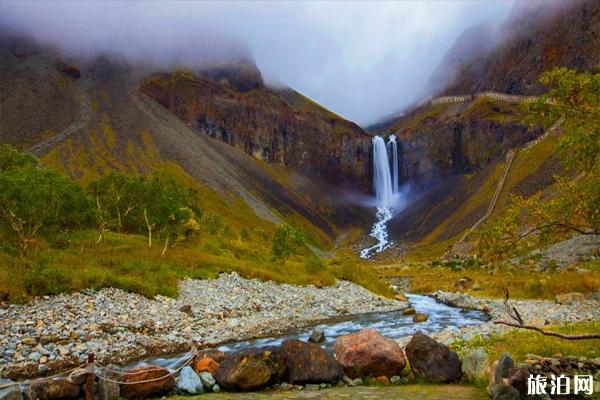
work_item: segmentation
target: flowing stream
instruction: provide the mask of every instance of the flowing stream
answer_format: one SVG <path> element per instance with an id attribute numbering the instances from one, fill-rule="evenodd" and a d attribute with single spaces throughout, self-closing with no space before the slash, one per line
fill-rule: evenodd
<path id="1" fill-rule="evenodd" d="M 377 136 L 373 137 L 372 141 L 373 145 L 373 186 L 377 209 L 376 220 L 369 235 L 376 240 L 376 244 L 360 251 L 361 258 L 371 258 L 373 254 L 381 252 L 392 244 L 388 237 L 387 224 L 399 210 L 401 202 L 401 194 L 399 186 L 398 148 L 395 134 L 390 136 L 387 144 L 383 137 Z"/>
<path id="2" fill-rule="evenodd" d="M 421 323 L 414 323 L 411 315 L 404 315 L 399 311 L 366 314 L 341 318 L 335 318 L 312 327 L 294 329 L 282 336 L 261 338 L 225 344 L 216 348 L 222 351 L 229 352 L 247 348 L 277 345 L 287 339 L 298 339 L 306 341 L 315 327 L 323 329 L 326 339 L 320 346 L 331 349 L 336 338 L 367 328 L 377 329 L 382 335 L 392 338 L 398 338 L 412 335 L 418 330 L 427 333 L 437 332 L 449 327 L 458 329 L 459 327 L 471 325 L 478 325 L 488 320 L 488 315 L 480 311 L 457 308 L 440 303 L 428 296 L 416 295 L 407 295 L 412 306 L 419 312 L 428 314 L 429 319 Z M 179 366 L 183 356 L 176 356 L 147 359 L 134 364 L 138 366 L 149 364 L 158 365 L 168 368 L 173 368 Z"/>

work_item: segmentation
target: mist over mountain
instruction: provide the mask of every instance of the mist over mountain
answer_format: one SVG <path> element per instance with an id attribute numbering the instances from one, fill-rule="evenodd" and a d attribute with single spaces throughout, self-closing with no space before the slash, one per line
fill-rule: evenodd
<path id="1" fill-rule="evenodd" d="M 118 54 L 132 60 L 163 66 L 182 64 L 191 67 L 207 62 L 244 59 L 256 62 L 267 83 L 292 87 L 344 117 L 359 123 L 366 123 L 395 112 L 420 98 L 426 81 L 455 39 L 467 26 L 478 22 L 503 20 L 510 10 L 512 3 L 504 1 L 470 2 L 404 2 L 379 4 L 351 2 L 295 2 L 273 3 L 236 2 L 72 2 L 68 1 L 36 2 L 3 1 L 0 19 L 2 25 L 30 34 L 37 40 L 46 41 L 58 46 L 69 55 Z"/>

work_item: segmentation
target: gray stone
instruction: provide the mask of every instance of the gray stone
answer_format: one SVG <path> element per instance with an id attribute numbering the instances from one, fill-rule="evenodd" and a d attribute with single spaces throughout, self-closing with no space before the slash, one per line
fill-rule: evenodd
<path id="1" fill-rule="evenodd" d="M 221 390 L 219 385 L 217 384 L 215 384 L 212 388 L 212 392 L 217 393 L 221 391 L 219 390 Z"/>
<path id="2" fill-rule="evenodd" d="M 48 367 L 44 364 L 39 364 L 38 367 L 38 374 L 43 376 L 44 375 L 48 372 Z"/>
<path id="3" fill-rule="evenodd" d="M 190 394 L 194 395 L 204 393 L 204 388 L 202 382 L 200 378 L 196 372 L 189 366 L 185 366 L 181 371 L 179 378 L 177 382 L 177 389 L 181 392 Z"/>
<path id="4" fill-rule="evenodd" d="M 492 400 L 520 400 L 520 394 L 518 390 L 513 387 L 508 385 L 503 385 L 497 384 L 492 387 Z"/>
<path id="5" fill-rule="evenodd" d="M 487 354 L 483 348 L 477 346 L 477 348 L 470 350 L 464 357 L 462 361 L 462 370 L 465 377 L 470 381 L 475 381 L 484 378 L 486 373 L 486 369 L 489 365 L 489 359 Z"/>
<path id="6" fill-rule="evenodd" d="M 210 372 L 200 372 L 199 377 L 202 383 L 207 389 L 210 388 L 215 385 L 216 382 L 214 378 Z"/>
<path id="7" fill-rule="evenodd" d="M 317 327 L 312 332 L 308 340 L 309 342 L 318 343 L 324 342 L 326 339 L 324 332 L 321 328 Z"/>
<path id="8" fill-rule="evenodd" d="M 306 384 L 305 387 L 306 390 L 311 391 L 316 391 L 320 390 L 320 385 L 316 384 Z"/>
<path id="9" fill-rule="evenodd" d="M 400 384 L 401 382 L 401 377 L 396 375 L 390 378 L 390 383 L 395 384 Z"/>
<path id="10" fill-rule="evenodd" d="M 508 353 L 503 353 L 498 361 L 498 364 L 495 370 L 494 377 L 495 383 L 502 384 L 504 378 L 508 378 L 510 369 L 515 365 L 513 361 Z"/>
<path id="11" fill-rule="evenodd" d="M 29 359 L 33 361 L 37 361 L 41 358 L 41 354 L 40 353 L 36 351 L 37 352 L 33 352 L 28 356 L 28 360 Z"/>
<path id="12" fill-rule="evenodd" d="M 120 385 L 117 383 L 111 382 L 101 379 L 98 380 L 97 390 L 98 400 L 112 400 L 116 399 L 120 397 Z M 122 381 L 122 375 L 116 372 L 104 371 L 102 375 L 106 378 L 113 381 Z M 114 365 L 110 364 L 106 367 L 114 371 L 119 371 L 119 368 Z"/>
<path id="13" fill-rule="evenodd" d="M 363 385 L 363 381 L 362 378 L 357 378 L 352 380 L 352 386 L 359 386 Z"/>
<path id="14" fill-rule="evenodd" d="M 0 390 L 0 400 L 24 400 L 19 386 L 14 386 L 7 387 Z M 13 381 L 9 379 L 0 379 L 0 386 L 13 383 Z"/>

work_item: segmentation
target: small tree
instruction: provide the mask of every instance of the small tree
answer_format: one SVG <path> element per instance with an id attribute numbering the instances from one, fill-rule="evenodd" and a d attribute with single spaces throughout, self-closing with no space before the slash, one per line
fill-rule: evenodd
<path id="1" fill-rule="evenodd" d="M 181 186 L 172 178 L 165 175 L 158 174 L 154 174 L 146 186 L 143 214 L 146 225 L 148 237 L 148 246 L 152 247 L 152 238 L 153 232 L 156 232 L 160 238 L 164 240 L 163 250 L 161 254 L 164 255 L 170 243 L 174 244 L 183 240 L 199 230 L 199 225 L 196 220 L 196 216 L 194 212 L 188 205 L 188 193 L 186 189 Z"/>
<path id="2" fill-rule="evenodd" d="M 38 234 L 43 229 L 49 231 L 83 225 L 89 217 L 89 204 L 81 188 L 71 181 L 52 170 L 40 168 L 27 162 L 24 166 L 7 169 L 0 173 L 0 219 L 5 227 L 13 233 L 21 253 L 25 255 Z"/>
<path id="3" fill-rule="evenodd" d="M 20 152 L 11 146 L 3 143 L 0 147 L 0 173 L 8 171 L 14 169 L 26 166 L 34 166 L 38 164 L 37 159 L 30 155 L 25 153 Z"/>
<path id="4" fill-rule="evenodd" d="M 143 228 L 141 213 L 142 204 L 145 200 L 145 182 L 143 177 L 139 176 L 129 176 L 119 172 L 111 172 L 95 181 L 90 184 L 89 189 L 95 200 L 97 219 L 102 238 L 104 229 L 114 229 L 119 232 L 123 231 L 132 232 L 140 232 Z"/>
<path id="5" fill-rule="evenodd" d="M 291 226 L 285 224 L 279 226 L 276 230 L 272 240 L 272 251 L 275 258 L 277 260 L 282 264 L 293 254 L 297 254 L 300 246 L 303 242 L 303 238 L 300 232 Z"/>

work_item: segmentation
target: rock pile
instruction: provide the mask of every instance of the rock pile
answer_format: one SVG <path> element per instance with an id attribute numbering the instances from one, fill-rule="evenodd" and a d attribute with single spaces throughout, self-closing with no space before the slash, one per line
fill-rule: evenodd
<path id="1" fill-rule="evenodd" d="M 232 272 L 213 280 L 187 280 L 180 282 L 180 296 L 177 300 L 159 296 L 153 299 L 115 289 L 106 289 L 96 292 L 88 290 L 68 295 L 46 296 L 38 298 L 26 305 L 7 305 L 0 308 L 0 331 L 6 334 L 0 335 L 0 376 L 15 378 L 41 376 L 81 364 L 90 352 L 95 353 L 97 361 L 104 363 L 123 363 L 151 355 L 186 351 L 192 340 L 205 345 L 250 339 L 255 337 L 278 334 L 291 328 L 304 326 L 335 316 L 396 310 L 406 307 L 408 303 L 382 298 L 357 285 L 341 281 L 330 287 L 299 286 L 245 279 Z"/>
<path id="2" fill-rule="evenodd" d="M 350 335 L 338 338 L 335 344 L 335 354 L 313 343 L 296 340 L 286 340 L 279 346 L 246 349 L 227 354 L 213 350 L 202 351 L 189 358 L 177 369 L 170 371 L 160 366 L 150 365 L 124 370 L 114 366 L 96 365 L 95 395 L 98 400 L 135 399 L 161 396 L 171 392 L 196 395 L 206 392 L 224 390 L 240 392 L 254 391 L 273 386 L 286 390 L 293 389 L 316 390 L 334 385 L 361 385 L 366 380 L 373 380 L 385 385 L 407 383 L 407 357 L 396 342 L 381 335 L 373 329 L 366 329 Z M 436 382 L 455 380 L 454 375 L 444 375 L 443 379 L 437 378 L 446 370 L 455 373 L 453 364 L 455 355 L 444 346 L 419 333 L 407 350 L 408 359 L 415 367 L 415 371 L 429 381 Z M 30 399 L 49 400 L 75 400 L 82 395 L 88 370 L 76 369 L 66 378 L 46 379 L 26 387 L 25 397 Z M 12 386 L 9 393 L 5 388 L 1 393 L 1 400 L 23 400 L 23 395 L 16 386 Z M 457 359 L 459 371 L 461 363 Z M 430 374 L 426 368 L 435 372 Z"/>

